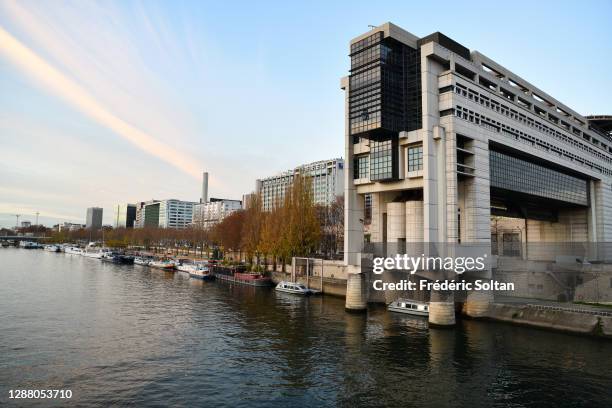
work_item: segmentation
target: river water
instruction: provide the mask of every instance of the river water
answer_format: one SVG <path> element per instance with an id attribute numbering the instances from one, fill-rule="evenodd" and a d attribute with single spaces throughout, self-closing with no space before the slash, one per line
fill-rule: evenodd
<path id="1" fill-rule="evenodd" d="M 301 298 L 267 289 L 193 280 L 181 273 L 170 273 L 144 267 L 107 264 L 94 259 L 34 250 L 0 248 L 0 405 L 31 406 L 102 406 L 115 405 L 187 407 L 200 406 L 265 407 L 326 406 L 503 407 L 612 406 L 612 342 L 527 328 L 487 322 L 462 321 L 453 329 L 430 329 L 424 320 L 389 313 L 382 307 L 371 307 L 366 316 L 345 313 L 343 299 L 328 297 Z M 9 389 L 71 389 L 71 400 L 9 400 Z"/>

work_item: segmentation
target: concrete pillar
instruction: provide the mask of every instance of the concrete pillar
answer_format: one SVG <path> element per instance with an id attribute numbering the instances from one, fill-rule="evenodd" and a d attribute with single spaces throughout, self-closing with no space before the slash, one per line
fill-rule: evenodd
<path id="1" fill-rule="evenodd" d="M 455 315 L 455 311 L 454 296 L 453 292 L 449 292 L 433 291 L 432 289 L 429 307 L 429 321 L 430 325 L 443 326 L 452 326 L 456 324 Z"/>
<path id="2" fill-rule="evenodd" d="M 363 225 L 364 209 L 363 196 L 358 195 L 353 180 L 353 174 L 354 160 L 352 138 L 350 132 L 348 109 L 349 109 L 348 96 L 349 81 L 347 76 L 341 79 L 341 87 L 345 92 L 345 158 L 344 181 L 344 198 L 345 202 L 344 215 L 344 265 L 355 265 L 359 263 L 363 242 Z"/>
<path id="3" fill-rule="evenodd" d="M 349 273 L 347 275 L 347 283 L 345 303 L 345 310 L 352 312 L 365 312 L 367 308 L 366 292 L 364 275 L 361 273 Z"/>
<path id="4" fill-rule="evenodd" d="M 406 239 L 406 228 L 407 224 L 406 219 L 406 211 L 404 202 L 391 202 L 387 204 L 387 242 L 397 242 L 401 239 Z"/>
<path id="5" fill-rule="evenodd" d="M 489 291 L 476 291 L 472 290 L 467 292 L 467 298 L 463 308 L 463 313 L 469 317 L 474 318 L 484 318 L 489 316 L 489 310 L 490 306 L 493 302 L 493 293 Z"/>
<path id="6" fill-rule="evenodd" d="M 419 201 L 405 201 L 405 220 L 406 224 L 405 229 L 406 233 L 405 237 L 407 242 L 423 242 L 424 238 L 424 226 L 423 205 L 423 201 L 417 200 Z"/>

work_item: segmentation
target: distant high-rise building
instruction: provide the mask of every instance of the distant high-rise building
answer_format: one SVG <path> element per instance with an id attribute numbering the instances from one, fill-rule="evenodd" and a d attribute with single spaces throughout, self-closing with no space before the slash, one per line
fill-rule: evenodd
<path id="1" fill-rule="evenodd" d="M 308 177 L 312 182 L 312 186 L 313 200 L 315 204 L 324 205 L 328 205 L 334 203 L 337 197 L 342 195 L 344 190 L 344 161 L 341 157 L 336 159 L 324 160 L 298 166 L 292 170 L 286 171 L 278 175 L 257 180 L 256 185 L 256 193 L 261 194 L 262 202 L 262 208 L 266 211 L 270 211 L 274 205 L 283 201 L 288 187 L 291 186 L 296 175 L 302 175 Z"/>
<path id="2" fill-rule="evenodd" d="M 135 223 L 136 215 L 136 204 L 119 204 L 114 206 L 114 211 L 113 215 L 114 219 L 114 228 L 133 228 Z"/>
<path id="3" fill-rule="evenodd" d="M 242 202 L 239 200 L 223 199 L 211 198 L 209 202 L 205 203 L 197 204 L 194 206 L 192 223 L 198 227 L 207 229 L 212 227 L 223 220 L 226 217 L 232 213 L 242 208 Z"/>
<path id="4" fill-rule="evenodd" d="M 193 209 L 196 202 L 183 201 L 175 199 L 168 199 L 166 200 L 152 200 L 145 202 L 139 202 L 136 206 L 135 224 L 136 228 L 150 227 L 157 228 L 185 228 L 192 223 Z"/>
<path id="5" fill-rule="evenodd" d="M 246 209 L 251 205 L 252 201 L 256 195 L 256 193 L 252 192 L 253 193 L 243 194 L 242 197 L 242 209 Z"/>
<path id="6" fill-rule="evenodd" d="M 91 229 L 99 229 L 102 227 L 103 209 L 99 207 L 91 207 L 87 209 L 86 218 L 86 228 Z"/>
<path id="7" fill-rule="evenodd" d="M 134 226 L 136 228 L 143 228 L 146 226 L 153 226 L 145 224 L 146 212 L 146 206 L 150 204 L 158 203 L 160 200 L 150 200 L 146 201 L 140 202 L 136 204 L 136 212 Z M 154 226 L 157 227 L 158 225 L 158 219 L 157 219 Z M 158 214 L 158 209 L 157 212 Z"/>

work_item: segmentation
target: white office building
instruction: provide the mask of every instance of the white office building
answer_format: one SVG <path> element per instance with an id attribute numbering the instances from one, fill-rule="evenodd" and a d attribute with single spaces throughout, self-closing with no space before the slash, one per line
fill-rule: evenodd
<path id="1" fill-rule="evenodd" d="M 274 206 L 283 202 L 287 189 L 293 182 L 295 176 L 300 175 L 304 175 L 312 180 L 313 202 L 318 205 L 329 205 L 336 201 L 337 197 L 341 196 L 344 191 L 344 161 L 341 157 L 336 159 L 324 160 L 302 165 L 274 176 L 262 179 L 256 181 L 256 192 L 262 195 L 262 206 L 265 211 L 270 211 Z"/>
<path id="2" fill-rule="evenodd" d="M 238 210 L 242 209 L 242 202 L 239 200 L 223 199 L 211 198 L 209 202 L 199 203 L 194 205 L 193 216 L 193 224 L 198 227 L 208 229 L 222 221 L 225 217 Z"/>
<path id="3" fill-rule="evenodd" d="M 193 209 L 196 204 L 195 202 L 183 201 L 175 199 L 169 199 L 165 200 L 162 200 L 157 203 L 151 204 L 153 206 L 158 206 L 159 210 L 158 215 L 158 226 L 161 228 L 185 228 L 191 224 L 193 216 Z"/>
<path id="4" fill-rule="evenodd" d="M 612 116 L 584 116 L 496 62 L 438 32 L 421 38 L 387 22 L 352 40 L 350 44 L 351 73 L 340 82 L 346 97 L 345 155 L 348 168 L 345 187 L 345 261 L 349 269 L 348 309 L 364 309 L 363 298 L 360 294 L 361 252 L 364 247 L 364 220 L 370 218 L 369 235 L 370 243 L 448 243 L 457 247 L 482 246 L 493 256 L 499 257 L 495 273 L 502 274 L 504 262 L 512 262 L 525 270 L 544 269 L 564 259 L 543 244 L 562 243 L 569 248 L 561 254 L 572 259 L 583 258 L 596 263 L 610 261 L 610 254 L 602 245 L 612 241 Z M 432 291 L 429 320 L 435 324 L 454 324 L 452 295 Z M 486 312 L 491 295 L 469 291 L 465 306 L 471 316 L 481 316 Z M 514 281 L 534 279 L 533 275 L 513 273 Z M 570 296 L 559 286 L 555 299 Z M 526 292 L 539 286 L 525 283 Z M 590 251 L 580 250 L 588 244 Z M 544 64 L 542 58 L 533 64 Z M 553 281 L 545 287 L 556 287 Z"/>

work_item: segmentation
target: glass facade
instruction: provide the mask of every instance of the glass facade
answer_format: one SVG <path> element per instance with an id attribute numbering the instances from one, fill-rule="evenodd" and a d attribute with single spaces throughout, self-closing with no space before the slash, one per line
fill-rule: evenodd
<path id="1" fill-rule="evenodd" d="M 407 159 L 408 165 L 408 171 L 417 171 L 423 169 L 423 149 L 422 144 L 418 146 L 414 146 L 407 149 L 408 161 Z"/>
<path id="2" fill-rule="evenodd" d="M 354 159 L 354 164 L 353 175 L 354 179 L 365 179 L 369 178 L 369 156 L 359 156 Z"/>
<path id="3" fill-rule="evenodd" d="M 519 158 L 495 151 L 490 151 L 490 183 L 492 187 L 518 192 L 540 197 L 586 206 L 588 205 L 587 181 L 583 179 Z"/>
<path id="4" fill-rule="evenodd" d="M 351 45 L 351 69 L 349 91 L 349 118 L 351 135 L 366 133 L 372 135 L 380 134 L 386 135 L 418 129 L 421 125 L 420 51 L 407 46 L 391 38 L 384 38 L 382 32 L 377 32 Z"/>
<path id="5" fill-rule="evenodd" d="M 382 141 L 371 141 L 370 146 L 370 180 L 374 181 L 391 180 L 397 178 L 397 161 L 394 153 L 397 147 L 396 145 L 395 138 Z"/>

